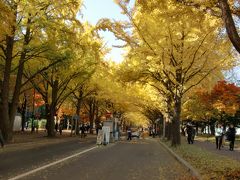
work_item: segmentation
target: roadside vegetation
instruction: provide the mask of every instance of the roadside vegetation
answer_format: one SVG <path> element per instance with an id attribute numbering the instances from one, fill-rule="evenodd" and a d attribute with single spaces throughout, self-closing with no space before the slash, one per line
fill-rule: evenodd
<path id="1" fill-rule="evenodd" d="M 201 175 L 204 180 L 215 179 L 217 180 L 222 179 L 232 180 L 239 179 L 240 177 L 240 162 L 231 158 L 211 152 L 197 146 L 191 146 L 185 141 L 183 141 L 181 145 L 182 146 L 174 147 L 170 146 L 170 142 L 165 142 L 169 147 L 170 148 L 181 157 L 194 167 Z M 213 148 L 215 147 L 213 144 Z"/>

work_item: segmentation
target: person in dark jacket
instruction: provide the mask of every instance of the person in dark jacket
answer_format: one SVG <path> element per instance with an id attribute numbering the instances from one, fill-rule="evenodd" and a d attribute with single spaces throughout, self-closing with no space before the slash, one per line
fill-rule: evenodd
<path id="1" fill-rule="evenodd" d="M 64 120 L 62 120 L 64 119 L 60 120 L 59 127 L 59 132 L 61 136 L 62 134 L 62 132 L 64 124 Z"/>
<path id="2" fill-rule="evenodd" d="M 186 128 L 187 136 L 187 137 L 188 144 L 193 144 L 193 139 L 194 135 L 193 137 L 194 132 L 193 128 L 189 123 Z"/>
<path id="3" fill-rule="evenodd" d="M 87 137 L 86 136 L 85 132 L 86 130 L 85 125 L 83 123 L 82 126 L 80 128 L 81 134 L 81 138 Z"/>
<path id="4" fill-rule="evenodd" d="M 127 140 L 130 140 L 131 142 L 132 138 L 132 132 L 130 128 L 127 130 L 127 136 L 128 134 Z"/>
<path id="5" fill-rule="evenodd" d="M 228 139 L 230 143 L 229 144 L 229 150 L 232 151 L 233 151 L 234 147 L 235 138 L 236 130 L 234 126 L 232 125 L 234 124 L 231 124 L 228 130 L 227 135 L 227 139 Z"/>

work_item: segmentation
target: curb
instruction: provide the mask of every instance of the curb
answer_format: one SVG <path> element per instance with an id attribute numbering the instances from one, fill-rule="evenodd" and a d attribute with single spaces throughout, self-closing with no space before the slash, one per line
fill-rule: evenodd
<path id="1" fill-rule="evenodd" d="M 179 156 L 174 152 L 166 145 L 160 141 L 159 142 L 169 153 L 173 155 L 175 159 L 185 166 L 192 175 L 199 180 L 202 180 L 202 178 L 198 171 L 194 168 L 186 161 Z"/>

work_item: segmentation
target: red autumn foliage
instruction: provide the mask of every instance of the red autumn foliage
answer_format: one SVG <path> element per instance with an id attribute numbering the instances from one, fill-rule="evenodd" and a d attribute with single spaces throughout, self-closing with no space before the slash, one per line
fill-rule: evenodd
<path id="1" fill-rule="evenodd" d="M 237 87 L 235 84 L 226 82 L 227 81 L 219 81 L 213 88 L 211 92 L 210 93 L 205 90 L 198 91 L 198 93 L 197 93 L 201 101 L 207 106 L 211 106 L 221 112 L 224 112 L 228 114 L 235 114 L 238 109 L 239 111 L 240 95 L 240 87 Z"/>

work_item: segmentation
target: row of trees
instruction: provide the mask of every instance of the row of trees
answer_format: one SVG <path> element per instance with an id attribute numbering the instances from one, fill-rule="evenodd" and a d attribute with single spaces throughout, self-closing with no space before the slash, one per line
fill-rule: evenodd
<path id="1" fill-rule="evenodd" d="M 93 27 L 87 23 L 83 24 L 76 18 L 82 3 L 80 0 L 68 0 L 63 2 L 55 1 L 7 1 L 0 1 L 0 7 L 5 10 L 1 12 L 0 19 L 1 23 L 4 27 L 0 35 L 0 60 L 1 66 L 0 70 L 1 74 L 0 111 L 1 116 L 0 121 L 0 127 L 6 141 L 11 141 L 13 137 L 13 125 L 16 112 L 19 105 L 19 100 L 24 93 L 30 89 L 34 89 L 41 94 L 46 106 L 47 124 L 48 136 L 54 136 L 54 116 L 63 103 L 71 96 L 74 95 L 75 99 L 81 99 L 81 90 L 86 83 L 91 77 L 102 59 L 101 40 L 95 32 Z M 80 102 L 77 107 L 80 108 Z"/>
<path id="2" fill-rule="evenodd" d="M 153 1 L 149 2 L 143 1 L 136 1 L 134 7 L 130 8 L 127 1 L 116 1 L 121 8 L 123 13 L 129 18 L 129 22 L 118 22 L 104 19 L 99 22 L 98 27 L 104 30 L 108 30 L 114 33 L 116 37 L 125 42 L 124 47 L 128 50 L 124 62 L 121 66 L 120 74 L 122 82 L 134 82 L 151 86 L 161 97 L 161 111 L 165 116 L 166 120 L 174 131 L 171 131 L 170 137 L 173 146 L 180 145 L 180 120 L 183 100 L 198 86 L 208 84 L 209 88 L 218 80 L 223 78 L 222 71 L 227 70 L 233 67 L 236 61 L 232 47 L 222 30 L 222 20 L 196 9 L 174 1 L 169 0 L 167 1 Z"/>
<path id="3" fill-rule="evenodd" d="M 240 107 L 239 108 L 240 100 L 240 88 L 232 83 L 228 83 L 225 81 L 219 81 L 213 88 L 211 91 L 202 88 L 198 89 L 184 102 L 183 107 L 182 119 L 194 121 L 197 125 L 202 123 L 210 125 L 214 125 L 216 121 L 222 123 L 225 128 L 227 124 L 232 123 L 235 125 L 239 125 L 240 121 L 239 117 Z"/>
<path id="4" fill-rule="evenodd" d="M 122 0 L 116 1 L 123 13 L 128 17 L 128 21 L 121 22 L 104 19 L 100 20 L 96 27 L 81 22 L 76 18 L 79 14 L 79 10 L 82 4 L 82 0 L 67 0 L 63 2 L 55 1 L 15 1 L 5 0 L 0 2 L 0 28 L 4 29 L 0 34 L 1 81 L 0 102 L 0 127 L 6 140 L 11 141 L 13 137 L 13 127 L 14 119 L 20 100 L 26 91 L 33 89 L 40 93 L 46 107 L 48 137 L 54 136 L 54 116 L 62 105 L 73 104 L 77 115 L 79 115 L 82 107 L 88 110 L 91 129 L 94 123 L 98 124 L 102 115 L 107 111 L 123 113 L 122 120 L 131 124 L 141 125 L 149 123 L 154 124 L 157 118 L 164 119 L 168 126 L 167 135 L 172 141 L 173 146 L 180 145 L 180 123 L 181 117 L 185 118 L 200 119 L 200 112 L 193 108 L 193 104 L 201 100 L 191 95 L 199 91 L 199 87 L 209 90 L 215 85 L 218 80 L 223 79 L 223 71 L 230 69 L 236 65 L 237 54 L 233 48 L 231 42 L 237 50 L 236 39 L 236 31 L 226 30 L 231 41 L 229 41 L 223 29 L 224 25 L 229 29 L 234 28 L 235 24 L 230 22 L 234 13 L 234 1 L 229 5 L 226 0 L 213 1 L 209 3 L 200 3 L 193 1 L 184 1 L 168 0 L 160 2 L 156 0 L 150 1 L 136 1 L 134 7 L 129 7 L 128 1 Z M 105 54 L 101 39 L 98 34 L 97 30 L 109 30 L 119 39 L 126 43 L 120 47 L 126 49 L 125 61 L 120 65 L 102 61 Z M 222 107 L 222 104 L 214 100 L 213 107 Z M 225 23 L 215 14 L 223 11 L 222 17 Z M 202 114 L 208 114 L 207 106 L 202 109 Z M 209 95 L 204 94 L 203 96 L 210 100 Z M 230 107 L 237 110 L 237 106 Z M 220 111 L 227 113 L 225 109 Z"/>

